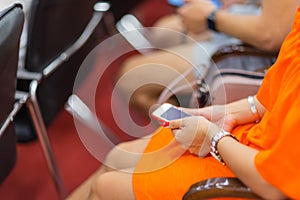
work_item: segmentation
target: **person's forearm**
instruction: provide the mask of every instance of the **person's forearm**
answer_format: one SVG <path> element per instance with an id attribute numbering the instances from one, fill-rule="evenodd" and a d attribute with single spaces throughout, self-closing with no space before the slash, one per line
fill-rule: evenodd
<path id="1" fill-rule="evenodd" d="M 244 124 L 249 123 L 256 121 L 255 117 L 252 111 L 251 110 L 250 105 L 247 99 L 247 98 L 237 101 L 233 102 L 226 105 L 226 114 L 232 118 L 236 121 L 236 125 Z M 260 119 L 262 117 L 265 111 L 265 108 L 260 104 L 258 100 L 254 97 L 254 103 L 258 113 Z"/>
<path id="2" fill-rule="evenodd" d="M 252 148 L 246 146 L 238 142 L 230 137 L 224 137 L 218 142 L 217 148 L 222 158 L 226 164 L 244 184 L 251 188 L 254 192 L 265 199 L 283 199 L 287 197 L 277 189 L 264 180 L 256 169 L 254 160 L 256 155 L 258 151 Z"/>
<path id="3" fill-rule="evenodd" d="M 282 42 L 287 34 L 290 30 L 292 22 L 293 17 L 297 8 L 298 0 L 275 1 L 269 0 L 264 0 L 263 2 L 261 15 L 257 16 L 252 16 L 231 14 L 224 10 L 220 10 L 216 15 L 216 27 L 218 31 L 238 38 L 245 42 L 253 45 L 259 48 L 267 50 L 278 50 L 280 47 Z"/>
<path id="4" fill-rule="evenodd" d="M 260 16 L 241 15 L 231 14 L 224 10 L 221 10 L 217 12 L 216 17 L 216 27 L 219 32 L 225 33 L 234 37 L 238 38 L 246 43 L 252 44 L 253 45 L 259 48 L 267 48 L 267 46 L 269 38 L 269 29 L 268 31 L 264 30 L 265 28 L 260 20 Z"/>

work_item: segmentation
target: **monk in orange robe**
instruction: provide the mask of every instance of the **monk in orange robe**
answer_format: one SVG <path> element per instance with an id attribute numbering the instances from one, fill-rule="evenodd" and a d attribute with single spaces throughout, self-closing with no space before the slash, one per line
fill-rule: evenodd
<path id="1" fill-rule="evenodd" d="M 298 8 L 293 25 L 292 30 L 284 42 L 276 62 L 268 71 L 260 89 L 254 98 L 240 100 L 229 104 L 196 109 L 184 109 L 194 116 L 171 121 L 168 127 L 158 129 L 151 138 L 137 140 L 122 144 L 110 152 L 107 158 L 107 165 L 106 172 L 97 178 L 93 185 L 90 199 L 136 199 L 140 200 L 155 199 L 182 199 L 184 194 L 193 183 L 209 178 L 223 176 L 237 177 L 257 194 L 263 198 L 272 199 L 281 199 L 285 198 L 300 199 L 300 192 L 299 188 L 300 182 L 300 163 L 299 159 L 300 153 L 299 143 L 300 139 L 300 98 L 299 94 L 300 88 L 300 8 Z M 144 152 L 141 156 L 131 157 L 125 155 L 121 149 L 131 152 Z M 211 145 L 217 149 L 218 160 L 209 155 Z M 119 171 L 113 170 L 111 168 L 121 169 Z M 217 141 L 214 146 L 211 141 Z"/>

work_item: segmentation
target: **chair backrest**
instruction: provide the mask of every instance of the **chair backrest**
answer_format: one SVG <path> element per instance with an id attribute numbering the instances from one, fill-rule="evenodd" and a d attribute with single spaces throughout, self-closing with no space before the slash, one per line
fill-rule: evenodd
<path id="1" fill-rule="evenodd" d="M 29 21 L 25 67 L 27 70 L 35 72 L 40 72 L 58 55 L 75 41 L 80 35 L 89 21 L 93 13 L 93 6 L 95 2 L 94 0 L 89 1 L 83 0 L 34 0 L 31 5 Z"/>
<path id="2" fill-rule="evenodd" d="M 0 183 L 4 180 L 14 165 L 16 158 L 16 140 L 15 131 L 13 125 L 11 124 L 4 130 L 3 126 L 4 122 L 12 111 L 15 99 L 16 83 L 16 74 L 18 63 L 19 44 L 23 26 L 24 22 L 24 15 L 21 4 L 15 4 L 0 12 L 0 83 L 1 87 L 0 92 L 0 125 L 1 129 L 0 136 Z"/>
<path id="3" fill-rule="evenodd" d="M 80 36 L 92 17 L 94 11 L 93 6 L 98 1 L 94 0 L 87 1 L 85 0 L 36 0 L 32 2 L 31 15 L 28 24 L 28 34 L 26 56 L 24 69 L 33 72 L 42 72 L 54 59 L 59 57 L 61 53 L 73 44 Z M 68 97 L 72 92 L 73 86 L 77 72 L 86 55 L 93 49 L 101 37 L 103 38 L 103 34 L 97 30 L 83 47 L 60 66 L 58 70 L 44 81 L 40 85 L 38 92 L 38 98 L 44 120 L 46 125 L 49 125 L 62 108 Z"/>

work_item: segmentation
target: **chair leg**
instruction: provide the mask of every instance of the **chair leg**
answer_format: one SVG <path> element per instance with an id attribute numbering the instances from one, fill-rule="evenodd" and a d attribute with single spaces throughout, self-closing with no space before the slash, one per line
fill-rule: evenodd
<path id="1" fill-rule="evenodd" d="M 31 85 L 30 86 L 30 97 L 26 103 L 27 106 L 29 110 L 38 137 L 45 157 L 50 174 L 55 184 L 57 192 L 58 192 L 59 196 L 61 199 L 65 199 L 67 195 L 66 189 L 56 161 L 54 155 L 48 136 L 48 134 L 44 123 L 38 103 L 36 96 L 37 87 L 38 85 L 38 81 L 32 81 Z"/>

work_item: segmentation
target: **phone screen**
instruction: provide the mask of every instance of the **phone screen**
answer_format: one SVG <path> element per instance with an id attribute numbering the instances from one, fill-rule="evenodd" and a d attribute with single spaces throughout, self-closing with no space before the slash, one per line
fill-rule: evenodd
<path id="1" fill-rule="evenodd" d="M 173 107 L 171 107 L 167 110 L 165 111 L 167 112 L 165 112 L 160 116 L 168 120 L 173 120 L 183 118 L 188 116 L 192 116 L 179 110 Z"/>

